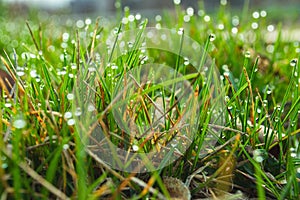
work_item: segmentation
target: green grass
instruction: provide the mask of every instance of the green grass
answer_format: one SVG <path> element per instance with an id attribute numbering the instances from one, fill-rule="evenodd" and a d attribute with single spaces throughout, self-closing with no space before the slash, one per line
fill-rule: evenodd
<path id="1" fill-rule="evenodd" d="M 1 30 L 0 39 L 2 68 L 12 73 L 18 85 L 12 98 L 1 98 L 0 145 L 0 189 L 1 199 L 52 199 L 58 198 L 85 199 L 111 199 L 168 198 L 174 194 L 164 177 L 174 177 L 182 181 L 187 187 L 193 198 L 216 197 L 236 199 L 250 197 L 256 197 L 260 199 L 299 199 L 300 156 L 299 141 L 300 125 L 299 47 L 299 41 L 287 41 L 279 35 L 284 27 L 284 21 L 274 25 L 267 16 L 254 19 L 246 3 L 242 12 L 233 15 L 229 6 L 220 5 L 219 11 L 210 15 L 205 13 L 204 5 L 199 3 L 200 12 L 188 17 L 185 11 L 178 4 L 175 13 L 167 12 L 158 20 L 142 18 L 120 24 L 121 18 L 111 22 L 103 18 L 82 20 L 62 19 L 58 16 L 48 16 L 32 11 L 27 22 L 24 17 L 12 18 L 5 14 L 0 19 Z M 143 173 L 133 173 L 119 170 L 108 165 L 104 158 L 86 147 L 89 143 L 89 136 L 99 129 L 95 125 L 98 121 L 104 135 L 108 136 L 113 144 L 129 151 L 136 145 L 140 147 L 138 151 L 147 152 L 154 150 L 164 150 L 169 142 L 183 131 L 188 136 L 192 136 L 190 147 L 183 152 L 175 162 L 168 163 L 173 152 L 165 155 L 160 164 L 165 164 L 163 168 L 156 169 L 157 163 L 144 161 L 144 166 L 155 171 Z M 139 49 L 143 44 L 143 33 L 154 26 L 177 31 L 183 28 L 184 32 L 181 36 L 167 39 L 177 47 L 173 52 L 154 49 L 144 52 Z M 139 74 L 142 69 L 137 67 L 144 62 L 150 64 L 156 63 L 172 66 L 175 73 L 168 76 L 160 84 L 150 83 L 139 85 L 143 77 L 127 75 L 130 71 Z M 162 111 L 169 116 L 162 120 L 159 131 L 147 138 L 125 134 L 124 130 L 132 131 L 130 123 L 139 124 L 137 132 L 145 132 L 142 127 L 150 127 L 156 121 L 150 116 L 156 108 L 153 103 L 158 97 L 162 99 Z M 219 67 L 221 83 L 213 83 L 218 87 L 213 89 L 210 84 L 216 74 L 209 70 L 205 76 L 192 69 L 191 63 L 185 65 L 184 53 L 197 60 L 200 68 L 205 65 Z M 161 136 L 159 134 L 171 129 L 185 111 L 185 107 L 180 100 L 184 100 L 192 111 L 190 121 L 198 125 L 189 129 L 176 129 L 172 134 Z M 134 42 L 126 45 L 127 53 L 120 55 L 117 39 L 111 39 L 111 34 L 136 30 Z M 197 101 L 176 94 L 176 84 L 185 79 L 192 87 L 192 92 L 189 97 Z M 186 40 L 185 36 L 189 36 L 203 46 L 202 54 L 198 55 L 185 44 Z M 222 130 L 214 146 L 203 150 L 207 134 L 213 134 L 217 130 Z M 279 33 L 276 40 L 270 43 L 265 42 L 266 29 L 271 23 Z M 214 108 L 223 108 L 222 126 L 213 126 Z M 87 110 L 87 104 L 92 102 L 96 112 L 96 117 Z M 109 146 L 99 146 L 102 152 L 115 150 Z M 124 161 L 119 157 L 114 157 L 116 166 Z M 131 17 L 132 13 L 128 10 L 123 14 L 126 19 Z M 198 109 L 193 109 L 194 102 L 202 102 Z M 110 38 L 111 49 L 107 49 L 106 41 Z M 118 123 L 125 116 L 128 123 Z M 184 144 L 178 143 L 176 149 L 184 148 Z M 135 160 L 125 162 L 130 166 Z M 128 89 L 119 96 L 123 88 Z M 177 77 L 177 71 L 184 76 Z M 214 94 L 217 99 L 210 100 Z M 206 62 L 212 57 L 212 63 Z"/>

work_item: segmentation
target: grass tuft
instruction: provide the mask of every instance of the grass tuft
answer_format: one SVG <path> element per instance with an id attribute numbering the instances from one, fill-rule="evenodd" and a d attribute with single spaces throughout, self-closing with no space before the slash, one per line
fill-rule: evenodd
<path id="1" fill-rule="evenodd" d="M 284 39 L 284 32 L 289 29 L 283 21 L 277 24 L 259 11 L 251 9 L 247 0 L 240 14 L 226 5 L 221 5 L 217 13 L 210 13 L 204 9 L 204 3 L 199 0 L 199 13 L 191 15 L 180 5 L 175 5 L 175 12 L 165 12 L 159 20 L 135 17 L 133 12 L 127 8 L 121 21 L 108 21 L 101 17 L 84 21 L 71 18 L 64 19 L 56 16 L 42 17 L 38 14 L 27 21 L 20 17 L 0 16 L 0 26 L 5 28 L 0 30 L 1 66 L 15 82 L 11 95 L 1 89 L 0 108 L 1 119 L 0 124 L 0 199 L 167 199 L 177 194 L 169 183 L 175 181 L 194 198 L 217 198 L 299 199 L 300 159 L 299 136 L 300 130 L 299 41 Z M 164 48 L 144 48 L 150 30 L 158 30 L 166 35 L 154 35 L 154 39 L 159 40 Z M 148 157 L 144 154 L 156 151 L 158 156 Z M 1 86 L 8 81 L 0 77 Z M 272 33 L 276 33 L 276 40 L 270 39 Z M 251 17 L 256 11 L 261 17 Z M 118 10 L 118 20 L 122 12 Z"/>

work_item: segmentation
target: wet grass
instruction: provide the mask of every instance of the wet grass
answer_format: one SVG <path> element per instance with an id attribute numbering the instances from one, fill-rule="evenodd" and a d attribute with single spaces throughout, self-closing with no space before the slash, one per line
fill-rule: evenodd
<path id="1" fill-rule="evenodd" d="M 23 18 L 12 19 L 1 17 L 0 22 L 2 28 L 0 37 L 2 69 L 8 71 L 17 84 L 11 97 L 1 98 L 0 145 L 0 187 L 1 199 L 52 199 L 56 198 L 89 199 L 110 199 L 167 198 L 174 196 L 173 181 L 180 198 L 224 198 L 241 199 L 256 197 L 260 199 L 299 199 L 299 173 L 300 91 L 299 80 L 300 68 L 298 63 L 300 48 L 299 41 L 282 38 L 280 34 L 285 24 L 269 22 L 267 10 L 249 10 L 246 3 L 240 14 L 232 14 L 228 5 L 221 5 L 217 14 L 207 15 L 203 4 L 199 4 L 199 12 L 177 6 L 174 13 L 167 13 L 148 20 L 138 14 L 132 14 L 128 8 L 120 21 L 109 21 L 104 18 L 76 20 L 38 14 L 26 22 Z M 145 162 L 143 167 L 154 170 L 150 172 L 138 173 L 119 170 L 110 166 L 101 155 L 111 151 L 110 147 L 97 143 L 89 143 L 97 121 L 104 135 L 108 135 L 113 144 L 130 152 L 164 151 L 169 141 L 179 136 L 182 130 L 176 124 L 186 112 L 181 100 L 185 100 L 191 111 L 190 125 L 196 122 L 197 126 L 187 130 L 184 135 L 193 135 L 190 145 L 183 153 L 184 140 L 175 148 L 179 153 L 178 159 L 172 163 L 167 163 L 174 154 L 167 154 L 161 160 L 165 167 L 158 168 L 156 162 Z M 176 32 L 184 30 L 181 35 L 169 40 L 179 44 L 173 53 L 155 50 L 141 51 L 143 34 L 148 27 L 167 28 Z M 143 86 L 138 84 L 141 79 L 126 74 L 133 70 L 139 71 L 138 65 L 158 63 L 171 66 L 184 76 L 178 78 L 175 73 L 159 84 L 146 82 Z M 187 51 L 191 56 L 199 59 L 199 66 L 218 67 L 220 83 L 213 82 L 218 90 L 211 87 L 214 73 L 209 71 L 204 75 L 194 70 L 184 57 L 178 56 Z M 190 96 L 178 94 L 174 82 L 186 79 L 191 84 L 193 100 L 203 103 L 195 110 Z M 118 54 L 118 33 L 137 29 L 134 42 L 125 44 L 126 53 Z M 192 46 L 184 46 L 183 37 L 187 35 L 204 47 L 199 55 L 193 55 Z M 205 139 L 216 132 L 220 133 L 214 146 L 205 146 Z M 142 126 L 153 128 L 155 124 L 160 128 L 144 137 L 137 134 L 145 131 Z M 221 108 L 222 123 L 218 124 L 212 111 L 216 108 Z M 151 114 L 158 110 L 158 105 L 165 115 L 156 120 Z M 275 31 L 278 33 L 275 41 L 269 41 L 266 35 Z M 123 157 L 115 157 L 116 164 L 124 162 Z M 125 135 L 126 130 L 136 131 L 135 135 Z M 139 124 L 139 130 L 132 129 L 131 123 Z M 117 118 L 130 120 L 123 124 Z M 135 162 L 133 158 L 125 163 L 129 165 Z M 130 80 L 138 88 L 130 87 Z M 96 152 L 94 146 L 101 152 L 100 156 Z M 161 135 L 170 130 L 171 134 Z M 118 96 L 120 89 L 123 94 Z M 211 97 L 217 97 L 215 102 Z"/>

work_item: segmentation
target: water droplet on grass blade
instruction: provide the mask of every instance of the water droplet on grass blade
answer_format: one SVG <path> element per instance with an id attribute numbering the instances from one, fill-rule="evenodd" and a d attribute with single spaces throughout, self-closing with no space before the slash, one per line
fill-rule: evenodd
<path id="1" fill-rule="evenodd" d="M 146 35 L 148 36 L 146 37 L 150 39 L 154 37 L 154 33 L 152 31 L 149 31 L 149 33 L 148 31 Z"/>
<path id="2" fill-rule="evenodd" d="M 67 122 L 68 125 L 71 126 L 75 124 L 75 119 L 69 119 Z"/>
<path id="3" fill-rule="evenodd" d="M 244 58 L 250 58 L 251 56 L 251 55 L 250 51 L 246 51 L 244 56 L 246 57 Z"/>
<path id="4" fill-rule="evenodd" d="M 142 16 L 141 17 L 141 13 L 140 15 L 139 13 L 135 15 L 135 19 L 138 20 L 140 20 Z"/>
<path id="5" fill-rule="evenodd" d="M 137 151 L 139 150 L 139 147 L 136 145 L 132 145 L 132 150 L 136 152 Z"/>
<path id="6" fill-rule="evenodd" d="M 267 28 L 268 33 L 269 32 L 273 32 L 275 29 L 274 25 L 268 25 Z"/>
<path id="7" fill-rule="evenodd" d="M 95 110 L 95 108 L 93 104 L 89 104 L 88 107 L 88 111 L 91 112 Z"/>
<path id="8" fill-rule="evenodd" d="M 127 42 L 127 44 L 129 48 L 133 48 L 134 43 L 132 42 Z"/>
<path id="9" fill-rule="evenodd" d="M 30 75 L 32 78 L 36 78 L 37 76 L 37 71 L 36 70 L 32 70 L 30 71 Z"/>
<path id="10" fill-rule="evenodd" d="M 255 19 L 258 19 L 260 15 L 259 12 L 256 11 L 252 13 L 252 17 Z"/>
<path id="11" fill-rule="evenodd" d="M 251 25 L 252 29 L 257 29 L 259 25 L 258 24 L 257 22 L 253 22 Z"/>
<path id="12" fill-rule="evenodd" d="M 20 77 L 25 75 L 24 71 L 17 71 L 17 73 L 16 74 Z"/>
<path id="13" fill-rule="evenodd" d="M 237 34 L 238 32 L 238 28 L 234 27 L 233 27 L 231 31 L 233 34 Z"/>
<path id="14" fill-rule="evenodd" d="M 218 28 L 219 30 L 223 30 L 225 28 L 224 24 L 218 24 Z"/>
<path id="15" fill-rule="evenodd" d="M 67 74 L 67 71 L 63 71 L 65 70 L 58 72 L 58 75 L 62 75 L 62 76 Z"/>
<path id="16" fill-rule="evenodd" d="M 129 22 L 133 22 L 135 19 L 134 15 L 129 15 L 128 18 Z"/>
<path id="17" fill-rule="evenodd" d="M 278 105 L 275 107 L 279 112 L 281 108 L 281 107 L 282 106 Z"/>
<path id="18" fill-rule="evenodd" d="M 71 64 L 71 69 L 76 69 L 77 67 L 78 66 L 74 63 Z"/>
<path id="19" fill-rule="evenodd" d="M 297 157 L 297 153 L 295 148 L 290 148 L 290 153 L 291 157 L 296 158 Z"/>
<path id="20" fill-rule="evenodd" d="M 177 31 L 178 35 L 182 35 L 184 33 L 184 29 L 183 28 L 179 28 L 178 33 Z"/>
<path id="21" fill-rule="evenodd" d="M 80 116 L 82 113 L 81 108 L 77 107 L 74 114 L 76 116 Z"/>
<path id="22" fill-rule="evenodd" d="M 69 33 L 66 32 L 62 34 L 62 38 L 63 42 L 67 42 L 69 39 L 69 35 L 70 37 Z"/>
<path id="23" fill-rule="evenodd" d="M 264 10 L 263 9 L 260 13 L 261 18 L 262 17 L 266 17 L 267 16 L 267 12 Z"/>
<path id="24" fill-rule="evenodd" d="M 78 20 L 76 23 L 77 28 L 83 28 L 84 26 L 84 21 L 82 20 Z"/>
<path id="25" fill-rule="evenodd" d="M 68 95 L 67 93 L 67 99 L 69 100 L 73 100 L 74 98 L 74 94 L 73 93 L 69 93 Z"/>
<path id="26" fill-rule="evenodd" d="M 260 108 L 256 108 L 258 109 L 256 110 L 259 115 L 261 113 L 261 109 Z"/>
<path id="27" fill-rule="evenodd" d="M 210 16 L 209 15 L 205 15 L 204 17 L 204 21 L 207 22 L 211 21 L 210 20 Z"/>
<path id="28" fill-rule="evenodd" d="M 263 105 L 264 107 L 268 105 L 268 101 L 267 100 L 263 100 Z"/>
<path id="29" fill-rule="evenodd" d="M 117 35 L 119 31 L 119 30 L 116 26 L 113 30 L 113 34 Z"/>
<path id="30" fill-rule="evenodd" d="M 90 72 L 95 72 L 97 69 L 94 67 L 89 67 L 88 70 Z"/>
<path id="31" fill-rule="evenodd" d="M 121 7 L 121 3 L 117 1 L 116 1 L 114 5 L 116 9 L 117 8 L 120 8 Z"/>
<path id="32" fill-rule="evenodd" d="M 290 66 L 295 67 L 297 64 L 298 60 L 295 58 L 290 61 Z"/>
<path id="33" fill-rule="evenodd" d="M 183 19 L 185 22 L 189 22 L 190 20 L 190 16 L 189 15 L 185 15 L 183 18 Z"/>
<path id="34" fill-rule="evenodd" d="M 122 20 L 122 24 L 128 24 L 129 21 L 127 17 L 124 17 Z"/>
<path id="35" fill-rule="evenodd" d="M 188 58 L 184 58 L 184 65 L 189 65 L 190 63 Z"/>
<path id="36" fill-rule="evenodd" d="M 67 119 L 71 118 L 72 117 L 72 113 L 71 112 L 67 112 L 64 114 L 64 118 Z"/>
<path id="37" fill-rule="evenodd" d="M 254 157 L 255 161 L 259 162 L 260 164 L 263 160 L 263 157 L 259 156 L 255 156 L 257 157 Z"/>
<path id="38" fill-rule="evenodd" d="M 187 15 L 192 16 L 194 15 L 194 9 L 192 7 L 188 7 L 186 11 L 187 13 Z"/>
<path id="39" fill-rule="evenodd" d="M 1 165 L 2 169 L 6 169 L 8 166 L 8 164 L 6 163 L 4 163 Z"/>
<path id="40" fill-rule="evenodd" d="M 65 150 L 69 149 L 69 144 L 64 144 L 63 147 L 64 151 Z"/>
<path id="41" fill-rule="evenodd" d="M 119 68 L 118 67 L 117 65 L 113 65 L 112 64 L 111 69 L 115 70 Z"/>
<path id="42" fill-rule="evenodd" d="M 220 0 L 220 4 L 224 6 L 227 5 L 227 0 Z"/>
<path id="43" fill-rule="evenodd" d="M 253 151 L 253 157 L 256 162 L 260 163 L 268 157 L 268 153 L 263 149 L 257 149 Z"/>
<path id="44" fill-rule="evenodd" d="M 215 34 L 211 33 L 209 36 L 209 39 L 211 42 L 215 40 L 216 38 Z"/>
<path id="45" fill-rule="evenodd" d="M 270 44 L 268 45 L 267 45 L 266 49 L 268 53 L 273 53 L 275 48 L 274 45 Z"/>
<path id="46" fill-rule="evenodd" d="M 225 102 L 229 102 L 230 101 L 230 97 L 229 96 L 225 96 Z"/>
<path id="47" fill-rule="evenodd" d="M 6 103 L 3 105 L 7 108 L 9 108 L 13 105 L 10 103 Z"/>
<path id="48" fill-rule="evenodd" d="M 204 10 L 200 10 L 197 12 L 198 16 L 202 17 L 203 15 L 204 17 L 205 11 Z"/>
<path id="49" fill-rule="evenodd" d="M 179 5 L 181 2 L 181 0 L 173 0 L 173 2 L 175 5 Z"/>
<path id="50" fill-rule="evenodd" d="M 37 76 L 35 80 L 36 80 L 36 81 L 38 84 L 41 80 L 39 76 Z"/>
<path id="51" fill-rule="evenodd" d="M 223 73 L 224 76 L 229 77 L 230 76 L 230 72 L 226 71 Z"/>
<path id="52" fill-rule="evenodd" d="M 167 40 L 167 35 L 166 34 L 162 34 L 161 37 L 162 40 Z M 144 44 L 144 46 L 145 46 L 145 45 Z"/>
<path id="53" fill-rule="evenodd" d="M 295 126 L 295 122 L 294 120 L 291 124 L 291 127 L 294 127 Z"/>
<path id="54" fill-rule="evenodd" d="M 161 30 L 161 25 L 162 24 L 159 23 L 155 24 L 155 28 L 159 30 L 160 28 Z"/>
<path id="55" fill-rule="evenodd" d="M 85 18 L 85 23 L 86 25 L 90 25 L 92 22 L 93 21 L 89 18 L 87 18 L 86 20 Z"/>
<path id="56" fill-rule="evenodd" d="M 162 19 L 161 15 L 156 15 L 155 17 L 155 21 L 160 22 Z"/>
<path id="57" fill-rule="evenodd" d="M 223 66 L 222 64 L 222 70 L 227 71 L 229 71 L 229 69 L 228 65 L 224 64 Z"/>
<path id="58" fill-rule="evenodd" d="M 13 122 L 13 126 L 18 129 L 21 129 L 25 127 L 26 125 L 26 121 L 23 119 L 17 119 Z"/>

